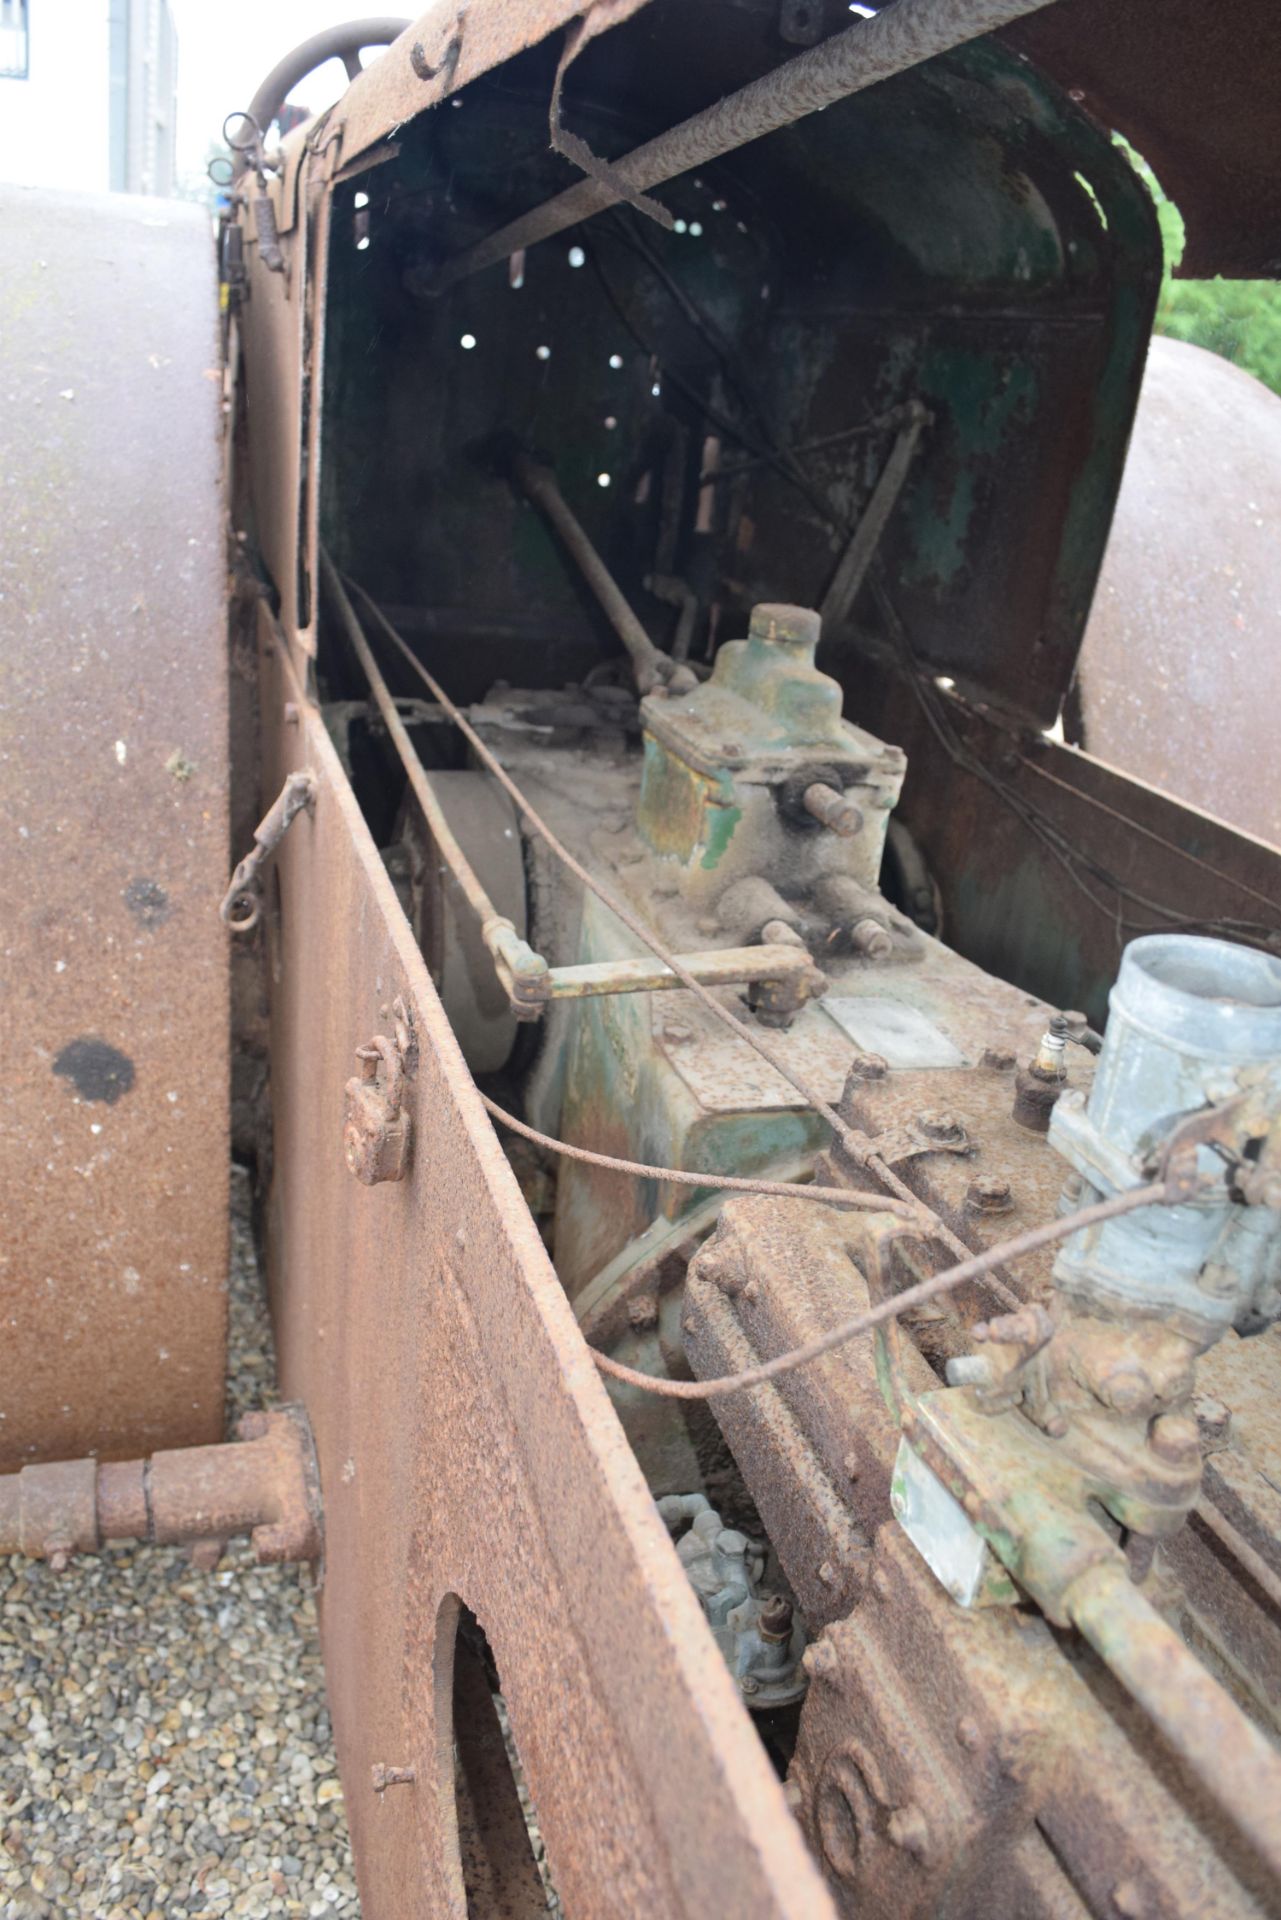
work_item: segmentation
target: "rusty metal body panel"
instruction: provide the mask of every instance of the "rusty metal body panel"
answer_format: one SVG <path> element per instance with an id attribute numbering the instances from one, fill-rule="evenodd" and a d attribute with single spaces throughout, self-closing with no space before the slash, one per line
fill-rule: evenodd
<path id="1" fill-rule="evenodd" d="M 436 1636 L 455 1595 L 474 1611 L 490 1641 L 555 1879 L 569 1911 L 592 1913 L 606 1885 L 612 1914 L 824 1914 L 827 1902 L 694 1602 L 446 1022 L 423 962 L 315 709 L 305 708 L 300 729 L 277 722 L 267 737 L 266 783 L 308 763 L 319 778 L 316 805 L 281 846 L 279 918 L 273 934 L 273 1079 L 277 1162 L 268 1223 L 283 1385 L 312 1413 L 325 1500 L 326 1566 L 320 1609 L 332 1709 L 366 1912 L 463 1912 L 459 1866 L 450 1856 L 452 1744 L 441 1706 L 449 1655 Z M 413 1131 L 409 1177 L 368 1191 L 351 1178 L 342 1153 L 343 1088 L 356 1047 L 388 1024 L 384 1009 L 399 994 L 412 1012 L 420 1064 L 405 1100 Z M 276 630 L 263 615 L 266 712 L 303 699 Z M 415 1781 L 384 1797 L 371 1790 L 371 1767 L 412 1766 Z"/>
<path id="2" fill-rule="evenodd" d="M 108 1457 L 222 1437 L 227 1245 L 227 956 L 208 919 L 227 877 L 227 752 L 215 281 L 207 222 L 196 208 L 116 197 L 84 199 L 5 189 L 0 215 L 1 343 L 6 397 L 0 427 L 0 469 L 8 479 L 0 594 L 5 839 L 0 891 L 4 938 L 2 1121 L 5 1243 L 0 1278 L 5 1357 L 0 1401 L 0 1467 L 97 1451 Z"/>
<path id="3" fill-rule="evenodd" d="M 1122 487 L 1081 653 L 1067 724 L 1090 753 L 1265 841 L 1281 844 L 1281 777 L 1275 767 L 1275 714 L 1281 695 L 1281 664 L 1275 638 L 1281 595 L 1281 549 L 1275 536 L 1281 509 L 1281 398 L 1239 368 L 1185 341 L 1153 338 Z"/>
<path id="4" fill-rule="evenodd" d="M 1008 30 L 1006 37 L 1066 86 L 1104 126 L 1124 133 L 1152 166 L 1186 222 L 1187 244 L 1180 270 L 1187 277 L 1274 277 L 1281 272 L 1277 235 L 1281 216 L 1281 192 L 1272 158 L 1281 106 L 1281 21 L 1271 0 L 1240 0 L 1232 6 L 1207 9 L 1193 0 L 1066 0 Z"/>

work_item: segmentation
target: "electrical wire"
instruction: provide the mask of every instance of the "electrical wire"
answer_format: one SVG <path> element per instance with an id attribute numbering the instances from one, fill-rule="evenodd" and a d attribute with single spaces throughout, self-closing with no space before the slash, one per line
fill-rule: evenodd
<path id="1" fill-rule="evenodd" d="M 710 1188 L 791 1199 L 814 1201 L 854 1210 L 893 1212 L 911 1219 L 920 1217 L 920 1209 L 885 1195 L 855 1189 L 811 1183 L 782 1182 L 677 1169 L 636 1162 L 576 1146 L 543 1133 L 523 1122 L 482 1092 L 479 1096 L 488 1113 L 500 1124 L 528 1140 L 560 1156 L 611 1171 L 697 1188 Z"/>
<path id="2" fill-rule="evenodd" d="M 1130 1190 L 1027 1231 L 885 1299 L 797 1347 L 738 1373 L 694 1381 L 674 1380 L 642 1373 L 590 1348 L 596 1367 L 609 1377 L 662 1398 L 702 1401 L 758 1386 L 798 1368 L 911 1309 L 969 1282 L 987 1276 L 994 1265 L 1015 1259 L 1066 1238 L 1071 1234 L 1146 1207 L 1170 1202 L 1176 1197 L 1164 1183 Z"/>

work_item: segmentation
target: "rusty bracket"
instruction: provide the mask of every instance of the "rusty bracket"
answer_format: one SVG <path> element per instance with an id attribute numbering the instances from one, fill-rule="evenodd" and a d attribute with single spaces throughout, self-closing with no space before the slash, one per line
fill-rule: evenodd
<path id="1" fill-rule="evenodd" d="M 289 774 L 279 795 L 254 833 L 254 847 L 237 865 L 219 910 L 221 919 L 233 933 L 246 933 L 258 924 L 261 914 L 261 892 L 258 883 L 259 872 L 299 813 L 313 804 L 316 788 L 315 776 L 310 769 L 305 768 Z"/>
<path id="2" fill-rule="evenodd" d="M 1198 1155 L 1202 1148 L 1221 1148 L 1233 1159 L 1239 1159 L 1246 1142 L 1266 1131 L 1266 1121 L 1254 1106 L 1252 1091 L 1245 1091 L 1192 1114 L 1175 1127 L 1162 1143 L 1150 1171 L 1179 1198 L 1190 1198 L 1205 1183 L 1198 1169 Z"/>
<path id="3" fill-rule="evenodd" d="M 366 1186 L 404 1179 L 408 1166 L 411 1131 L 409 1115 L 403 1111 L 404 1085 L 411 1049 L 416 1060 L 416 1043 L 403 1000 L 397 998 L 396 1038 L 378 1035 L 356 1051 L 362 1071 L 347 1082 L 343 1145 L 348 1170 Z"/>

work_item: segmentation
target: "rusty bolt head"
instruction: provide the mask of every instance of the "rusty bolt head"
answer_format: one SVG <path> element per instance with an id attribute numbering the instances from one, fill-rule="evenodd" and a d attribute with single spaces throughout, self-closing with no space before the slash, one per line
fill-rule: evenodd
<path id="1" fill-rule="evenodd" d="M 1124 1920 L 1144 1920 L 1149 1911 L 1149 1904 L 1138 1882 L 1132 1879 L 1128 1879 L 1118 1884 L 1113 1890 L 1112 1896 L 1113 1904 L 1117 1913 L 1124 1916 Z"/>
<path id="2" fill-rule="evenodd" d="M 980 1064 L 988 1070 L 1002 1073 L 1013 1072 L 1017 1063 L 1015 1051 L 1003 1046 L 987 1047 L 982 1054 Z"/>
<path id="3" fill-rule="evenodd" d="M 957 1116 L 948 1110 L 924 1110 L 916 1116 L 916 1124 L 919 1130 L 926 1138 L 949 1143 L 957 1142 L 964 1137 L 965 1131 L 963 1124 Z"/>
<path id="4" fill-rule="evenodd" d="M 879 1597 L 887 1598 L 891 1591 L 891 1582 L 887 1571 L 882 1567 L 878 1566 L 873 1572 L 871 1582 L 873 1588 Z"/>
<path id="5" fill-rule="evenodd" d="M 54 1574 L 62 1574 L 67 1570 L 71 1559 L 71 1548 L 69 1544 L 60 1544 L 47 1543 L 45 1549 L 46 1564 Z"/>
<path id="6" fill-rule="evenodd" d="M 1011 1186 L 1008 1181 L 998 1176 L 988 1175 L 978 1177 L 969 1183 L 966 1194 L 966 1205 L 972 1212 L 988 1214 L 1001 1214 L 1011 1210 L 1013 1203 Z"/>
<path id="7" fill-rule="evenodd" d="M 977 1720 L 972 1717 L 966 1716 L 958 1720 L 955 1731 L 958 1742 L 965 1750 L 973 1752 L 978 1748 L 981 1742 L 981 1729 Z"/>
<path id="8" fill-rule="evenodd" d="M 664 1023 L 662 1030 L 662 1038 L 670 1044 L 682 1045 L 688 1043 L 695 1038 L 694 1031 L 687 1023 L 676 1020 L 669 1020 Z"/>
<path id="9" fill-rule="evenodd" d="M 1173 1413 L 1160 1415 L 1153 1423 L 1149 1436 L 1151 1446 L 1156 1456 L 1171 1466 L 1186 1466 L 1199 1460 L 1200 1454 L 1199 1434 L 1195 1420 L 1188 1415 Z"/>
<path id="10" fill-rule="evenodd" d="M 813 1678 L 829 1677 L 835 1670 L 837 1663 L 836 1651 L 829 1641 L 819 1640 L 807 1646 L 802 1656 L 802 1667 Z"/>
<path id="11" fill-rule="evenodd" d="M 1223 1402 L 1209 1395 L 1196 1395 L 1192 1402 L 1192 1411 L 1196 1420 L 1202 1452 L 1209 1453 L 1224 1448 L 1229 1444 L 1231 1431 L 1231 1411 Z"/>
<path id="12" fill-rule="evenodd" d="M 758 1629 L 763 1639 L 776 1642 L 786 1642 L 790 1637 L 793 1625 L 794 1611 L 792 1604 L 782 1595 L 772 1596 L 763 1603 L 758 1618 Z"/>
<path id="13" fill-rule="evenodd" d="M 759 1690 L 760 1682 L 754 1675 L 747 1673 L 741 1676 L 739 1682 L 741 1692 L 748 1697 L 756 1694 Z"/>
<path id="14" fill-rule="evenodd" d="M 826 1560 L 818 1567 L 818 1578 L 825 1586 L 833 1587 L 839 1582 L 839 1571 L 832 1561 Z"/>

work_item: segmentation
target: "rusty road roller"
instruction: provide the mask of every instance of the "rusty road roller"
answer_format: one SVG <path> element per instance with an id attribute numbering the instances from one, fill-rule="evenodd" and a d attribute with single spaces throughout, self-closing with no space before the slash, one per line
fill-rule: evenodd
<path id="1" fill-rule="evenodd" d="M 1097 0 L 440 0 L 415 21 L 363 20 L 303 45 L 232 109 L 218 250 L 191 209 L 10 193 L 0 223 L 4 279 L 4 1127 L 0 1548 L 62 1567 L 113 1540 L 186 1544 L 210 1567 L 232 1538 L 313 1568 L 335 1738 L 367 1920 L 536 1913 L 619 1916 L 1244 1920 L 1281 1904 L 1281 851 L 1203 811 L 1194 755 L 1175 798 L 1062 741 L 1063 713 L 1116 502 L 1161 276 L 1155 212 L 1113 129 L 1147 156 L 1185 213 L 1190 271 L 1276 274 L 1281 27 L 1269 5 Z M 285 1404 L 222 1432 L 229 1155 L 252 1166 Z M 351 78 L 337 104 L 294 125 L 286 96 L 334 53 Z"/>

